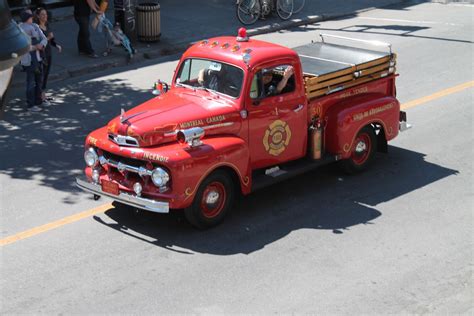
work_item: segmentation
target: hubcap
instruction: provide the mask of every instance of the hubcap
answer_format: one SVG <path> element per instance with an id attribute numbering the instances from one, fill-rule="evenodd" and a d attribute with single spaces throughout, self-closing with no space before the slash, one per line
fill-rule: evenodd
<path id="1" fill-rule="evenodd" d="M 361 141 L 359 142 L 358 142 L 355 149 L 356 153 L 360 153 L 359 154 L 367 150 L 367 146 L 365 142 Z"/>
<path id="2" fill-rule="evenodd" d="M 357 136 L 357 137 L 354 142 L 353 150 L 352 151 L 351 158 L 355 164 L 360 165 L 364 164 L 367 160 L 369 156 L 371 149 L 371 141 L 370 136 L 366 133 L 362 133 Z"/>
<path id="3" fill-rule="evenodd" d="M 204 216 L 208 218 L 212 218 L 218 216 L 224 208 L 226 200 L 226 193 L 225 188 L 223 184 L 219 182 L 211 182 L 205 189 L 202 196 L 201 203 L 201 209 Z"/>
<path id="4" fill-rule="evenodd" d="M 212 191 L 207 195 L 206 202 L 209 205 L 215 204 L 218 201 L 219 197 L 219 193 L 216 191 Z"/>

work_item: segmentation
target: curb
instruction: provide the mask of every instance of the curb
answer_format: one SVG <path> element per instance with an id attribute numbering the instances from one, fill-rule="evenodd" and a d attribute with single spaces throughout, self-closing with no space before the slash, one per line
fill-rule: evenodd
<path id="1" fill-rule="evenodd" d="M 134 56 L 130 62 L 125 57 L 118 57 L 107 61 L 107 62 L 64 70 L 50 75 L 49 82 L 55 82 L 71 78 L 106 70 L 111 68 L 125 66 L 131 64 L 138 64 L 146 60 L 156 59 L 181 53 L 194 43 L 186 41 L 182 42 L 174 43 L 172 47 L 158 49 L 154 48 L 145 49 Z M 289 20 L 249 30 L 247 32 L 249 36 L 253 36 L 265 34 L 304 25 L 313 24 L 319 22 L 352 16 L 379 8 L 380 7 L 370 7 L 351 12 L 336 14 L 326 14 L 300 19 Z M 23 86 L 23 82 L 12 82 L 11 88 L 17 88 Z M 402 0 L 397 3 L 410 2 L 410 0 Z M 395 3 L 388 5 L 389 6 Z"/>

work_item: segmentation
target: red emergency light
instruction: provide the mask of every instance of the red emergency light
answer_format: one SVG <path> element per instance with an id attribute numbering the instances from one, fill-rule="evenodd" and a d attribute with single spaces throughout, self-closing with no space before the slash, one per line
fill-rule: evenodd
<path id="1" fill-rule="evenodd" d="M 242 27 L 238 30 L 237 42 L 245 42 L 249 40 L 248 35 L 247 37 L 247 32 L 246 28 Z"/>

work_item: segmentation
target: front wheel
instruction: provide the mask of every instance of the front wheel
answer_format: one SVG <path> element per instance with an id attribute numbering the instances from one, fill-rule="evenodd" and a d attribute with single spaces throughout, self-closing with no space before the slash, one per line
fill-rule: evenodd
<path id="1" fill-rule="evenodd" d="M 240 0 L 237 4 L 236 11 L 237 9 L 237 16 L 240 22 L 245 25 L 249 25 L 255 23 L 258 19 L 260 15 L 261 11 L 260 2 L 259 0 Z"/>
<path id="2" fill-rule="evenodd" d="M 291 16 L 293 12 L 293 0 L 277 0 L 277 13 L 279 17 L 283 20 L 288 20 Z"/>
<path id="3" fill-rule="evenodd" d="M 377 145 L 377 141 L 376 136 L 374 130 L 371 126 L 366 126 L 360 130 L 354 140 L 350 149 L 351 155 L 348 159 L 341 161 L 343 169 L 348 173 L 352 174 L 355 173 L 360 172 L 368 168 L 368 166 L 374 161 Z"/>
<path id="4" fill-rule="evenodd" d="M 184 210 L 186 219 L 194 226 L 201 229 L 209 228 L 215 226 L 222 221 L 233 205 L 235 195 L 234 188 L 234 183 L 227 173 L 223 171 L 216 171 L 207 177 L 200 185 L 193 202 L 189 207 Z"/>

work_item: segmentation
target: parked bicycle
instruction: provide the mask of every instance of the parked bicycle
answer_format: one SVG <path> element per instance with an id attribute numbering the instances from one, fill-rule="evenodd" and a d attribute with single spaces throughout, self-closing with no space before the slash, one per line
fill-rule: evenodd
<path id="1" fill-rule="evenodd" d="M 300 12 L 303 8 L 306 0 L 237 0 L 236 6 L 237 16 L 240 22 L 245 25 L 249 25 L 255 23 L 259 18 L 263 18 L 276 11 L 277 15 L 283 20 L 289 19 L 294 14 Z"/>

